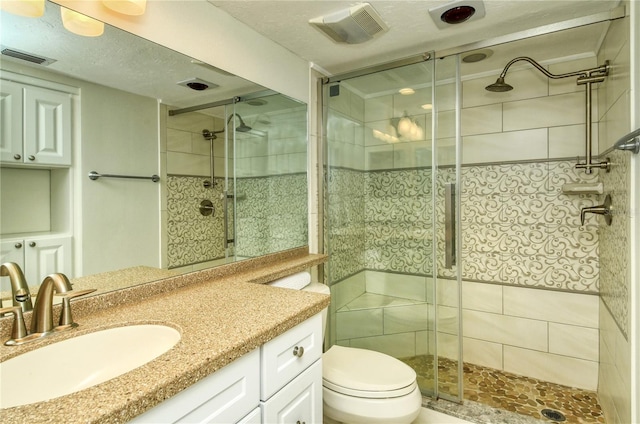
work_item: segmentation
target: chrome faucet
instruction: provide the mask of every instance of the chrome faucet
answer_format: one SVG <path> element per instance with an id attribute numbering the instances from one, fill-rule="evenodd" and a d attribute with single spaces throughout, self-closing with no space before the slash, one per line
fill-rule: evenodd
<path id="1" fill-rule="evenodd" d="M 32 311 L 33 307 L 30 291 L 23 273 L 19 265 L 13 262 L 8 262 L 0 265 L 0 276 L 8 276 L 10 279 L 12 290 L 12 305 L 21 307 L 22 312 Z"/>

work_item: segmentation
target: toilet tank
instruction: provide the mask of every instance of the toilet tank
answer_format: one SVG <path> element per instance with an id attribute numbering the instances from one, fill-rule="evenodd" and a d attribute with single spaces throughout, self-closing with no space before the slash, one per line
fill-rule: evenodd
<path id="1" fill-rule="evenodd" d="M 301 290 L 319 293 L 327 295 L 330 295 L 330 291 L 329 287 L 323 284 L 319 283 L 311 283 L 305 287 Z M 322 317 L 322 328 L 323 333 L 322 335 L 324 339 L 325 333 L 327 320 L 327 316 L 328 308 L 326 308 L 321 311 Z"/>

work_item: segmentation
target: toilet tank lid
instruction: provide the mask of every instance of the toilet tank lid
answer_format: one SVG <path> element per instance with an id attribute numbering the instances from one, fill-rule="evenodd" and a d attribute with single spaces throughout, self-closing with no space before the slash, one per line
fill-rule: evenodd
<path id="1" fill-rule="evenodd" d="M 376 351 L 333 345 L 323 356 L 323 379 L 333 384 L 350 389 L 373 392 L 398 390 L 413 384 L 416 380 L 416 373 L 412 368 L 399 360 L 388 355 Z"/>

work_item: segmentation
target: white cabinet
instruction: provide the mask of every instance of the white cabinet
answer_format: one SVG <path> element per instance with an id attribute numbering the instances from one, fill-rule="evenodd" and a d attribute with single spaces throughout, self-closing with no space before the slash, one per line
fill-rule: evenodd
<path id="1" fill-rule="evenodd" d="M 322 321 L 321 314 L 317 314 L 297 326 L 278 336 L 261 347 L 261 397 L 262 419 L 264 424 L 281 423 L 322 423 L 322 370 L 321 366 L 322 346 Z"/>
<path id="2" fill-rule="evenodd" d="M 47 275 L 58 272 L 65 273 L 70 279 L 72 275 L 71 236 L 43 236 L 39 237 L 4 239 L 0 244 L 0 263 L 11 262 L 17 263 L 22 269 L 28 284 L 32 286 L 38 285 Z M 2 291 L 6 290 L 9 286 L 8 278 L 5 286 L 5 279 L 2 279 Z"/>
<path id="3" fill-rule="evenodd" d="M 72 125 L 71 94 L 5 80 L 0 80 L 0 124 L 2 128 L 0 132 L 0 159 L 3 163 L 40 165 L 41 166 L 71 166 L 71 137 Z"/>
<path id="4" fill-rule="evenodd" d="M 191 386 L 164 402 L 132 420 L 132 423 L 205 423 L 270 424 L 280 423 L 322 424 L 322 323 L 321 314 L 317 315 L 278 336 L 264 345 Z"/>
<path id="5" fill-rule="evenodd" d="M 322 369 L 321 360 L 317 360 L 312 365 L 265 402 L 261 402 L 262 414 L 263 423 L 268 424 L 318 424 L 322 423 Z"/>
<path id="6" fill-rule="evenodd" d="M 133 419 L 130 423 L 235 423 L 244 419 L 248 419 L 247 423 L 253 423 L 256 418 L 254 413 L 259 401 L 259 349 L 255 349 L 232 363 L 184 390 L 156 407 Z"/>

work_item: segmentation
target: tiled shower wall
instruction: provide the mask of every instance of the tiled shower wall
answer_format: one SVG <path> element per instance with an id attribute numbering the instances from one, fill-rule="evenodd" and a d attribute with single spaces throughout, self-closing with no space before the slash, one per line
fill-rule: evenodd
<path id="1" fill-rule="evenodd" d="M 630 156 L 629 152 L 609 151 L 614 142 L 632 129 L 631 104 L 631 56 L 632 46 L 629 17 L 613 21 L 599 53 L 599 61 L 610 60 L 612 67 L 611 76 L 602 84 L 599 100 L 599 137 L 601 141 L 600 152 L 605 152 L 612 162 L 611 173 L 601 174 L 606 193 L 611 194 L 614 211 L 612 226 L 602 226 L 600 233 L 600 362 L 598 395 L 608 423 L 628 423 L 632 421 L 631 374 L 630 312 L 631 260 L 630 224 L 632 217 L 630 198 L 631 181 Z"/>
<path id="2" fill-rule="evenodd" d="M 576 85 L 574 80 L 548 80 L 535 70 L 513 68 L 509 79 L 518 89 L 505 94 L 489 93 L 483 89 L 496 77 L 464 78 L 462 115 L 463 161 L 461 188 L 462 244 L 461 272 L 467 288 L 495 287 L 501 294 L 497 297 L 500 308 L 465 304 L 464 319 L 477 324 L 465 326 L 465 358 L 482 362 L 491 351 L 491 367 L 514 370 L 529 376 L 550 379 L 549 370 L 563 369 L 567 379 L 557 382 L 595 389 L 597 385 L 597 322 L 566 322 L 561 319 L 533 316 L 526 310 L 518 312 L 509 306 L 509 299 L 541 298 L 540 305 L 550 304 L 581 316 L 585 311 L 597 315 L 597 303 L 590 302 L 599 291 L 598 226 L 596 217 L 589 216 L 584 226 L 580 226 L 580 208 L 598 204 L 597 195 L 565 195 L 561 189 L 563 184 L 573 182 L 596 182 L 599 177 L 574 170 L 574 162 L 563 158 L 584 155 L 584 88 Z M 393 116 L 380 116 L 381 109 L 394 114 L 395 95 L 372 99 L 363 99 L 341 87 L 341 99 L 332 99 L 329 122 L 329 164 L 338 165 L 329 170 L 329 239 L 331 281 L 335 283 L 364 269 L 406 273 L 429 276 L 431 272 L 431 193 L 430 142 L 387 144 L 368 135 L 372 128 L 380 128 Z M 438 143 L 441 147 L 437 156 L 441 164 L 452 160 L 453 133 L 448 125 L 439 125 Z M 556 73 L 596 66 L 596 57 L 549 64 L 550 71 Z M 543 345 L 516 342 L 509 334 L 519 334 L 521 325 L 538 327 Z M 440 168 L 437 187 L 450 176 L 451 168 Z M 562 339 L 572 347 L 565 350 L 547 342 Z M 439 276 L 451 276 L 437 257 Z M 437 243 L 442 246 L 441 223 L 436 222 Z M 428 124 L 431 115 L 426 114 L 417 121 Z M 452 92 L 451 87 L 437 87 L 440 93 Z M 589 376 L 578 382 L 571 379 L 572 375 Z M 389 284 L 401 284 L 400 275 Z M 536 296 L 538 288 L 551 289 Z M 444 108 L 453 107 L 452 102 L 444 102 Z M 509 291 L 503 303 L 503 288 Z M 370 103 L 375 113 L 368 113 Z"/>

